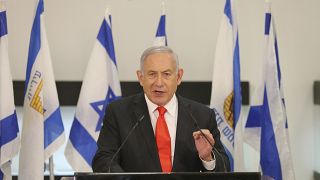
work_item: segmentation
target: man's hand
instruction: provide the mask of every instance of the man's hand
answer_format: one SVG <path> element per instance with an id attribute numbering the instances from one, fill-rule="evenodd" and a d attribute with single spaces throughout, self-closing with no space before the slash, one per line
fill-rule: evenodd
<path id="1" fill-rule="evenodd" d="M 215 141 L 212 135 L 208 129 L 202 129 L 202 131 L 210 142 L 210 143 L 206 140 L 206 139 L 202 134 L 200 131 L 193 132 L 193 136 L 195 141 L 195 145 L 199 155 L 201 159 L 205 161 L 209 161 L 213 160 L 212 153 L 212 146 L 209 144 L 211 143 L 213 146 L 215 143 Z"/>

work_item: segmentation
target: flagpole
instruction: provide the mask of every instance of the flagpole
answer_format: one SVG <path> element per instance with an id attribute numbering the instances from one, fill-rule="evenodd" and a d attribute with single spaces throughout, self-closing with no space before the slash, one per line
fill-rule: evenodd
<path id="1" fill-rule="evenodd" d="M 162 15 L 166 14 L 166 8 L 164 0 L 162 2 Z"/>
<path id="2" fill-rule="evenodd" d="M 50 174 L 49 178 L 50 180 L 54 180 L 54 167 L 53 160 L 53 156 L 50 156 L 49 161 L 49 176 Z"/>

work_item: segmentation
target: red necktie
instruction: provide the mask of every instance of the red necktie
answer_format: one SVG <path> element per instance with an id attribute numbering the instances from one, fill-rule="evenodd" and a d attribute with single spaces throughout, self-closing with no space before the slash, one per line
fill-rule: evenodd
<path id="1" fill-rule="evenodd" d="M 156 141 L 158 149 L 158 152 L 162 169 L 163 172 L 171 172 L 172 167 L 171 160 L 171 140 L 167 125 L 165 120 L 164 115 L 167 110 L 162 106 L 161 106 L 156 109 L 159 111 L 159 114 L 156 125 L 156 132 L 155 130 L 156 137 Z"/>

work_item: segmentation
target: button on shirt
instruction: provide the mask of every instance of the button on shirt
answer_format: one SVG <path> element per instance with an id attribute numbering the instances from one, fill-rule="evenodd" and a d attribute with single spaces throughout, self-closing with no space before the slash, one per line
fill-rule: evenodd
<path id="1" fill-rule="evenodd" d="M 178 102 L 175 94 L 168 103 L 164 106 L 167 110 L 165 114 L 165 120 L 168 127 L 169 132 L 171 140 L 171 161 L 173 164 L 175 146 L 176 134 L 177 123 L 178 113 Z M 155 104 L 150 101 L 146 95 L 145 96 L 150 118 L 154 134 L 156 132 L 155 131 L 157 120 L 159 113 L 157 109 L 158 105 Z M 204 167 L 208 170 L 213 170 L 215 167 L 215 160 L 209 161 L 209 162 L 202 160 L 202 163 Z"/>

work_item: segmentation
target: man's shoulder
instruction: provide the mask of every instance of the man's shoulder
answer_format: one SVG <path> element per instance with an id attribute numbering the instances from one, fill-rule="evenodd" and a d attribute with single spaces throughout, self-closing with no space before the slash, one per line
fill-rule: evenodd
<path id="1" fill-rule="evenodd" d="M 205 105 L 196 101 L 185 97 L 179 96 L 177 96 L 178 98 L 179 105 L 180 103 L 182 106 L 186 106 L 186 108 L 197 109 L 207 110 L 211 110 L 208 105 Z"/>
<path id="2" fill-rule="evenodd" d="M 214 120 L 215 118 L 215 112 L 209 106 L 190 99 L 184 97 L 178 96 L 179 110 L 181 110 L 187 114 L 191 115 L 200 122 L 210 122 L 208 123 L 215 122 L 211 120 Z"/>
<path id="3" fill-rule="evenodd" d="M 128 105 L 134 102 L 138 102 L 143 100 L 143 94 L 141 93 L 137 94 L 131 95 L 130 96 L 122 97 L 110 103 L 111 106 L 121 106 Z"/>

